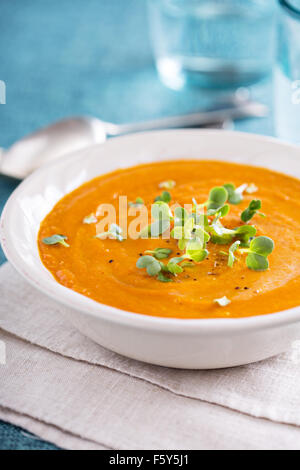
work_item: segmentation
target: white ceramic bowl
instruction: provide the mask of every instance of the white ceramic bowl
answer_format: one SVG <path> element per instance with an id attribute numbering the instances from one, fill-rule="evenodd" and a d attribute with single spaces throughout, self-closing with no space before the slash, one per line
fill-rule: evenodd
<path id="1" fill-rule="evenodd" d="M 132 358 L 154 364 L 179 368 L 209 369 L 235 366 L 257 361 L 280 353 L 288 349 L 292 342 L 300 338 L 300 307 L 273 314 L 239 319 L 183 320 L 154 317 L 122 311 L 96 302 L 58 284 L 40 261 L 36 240 L 40 223 L 60 198 L 82 184 L 98 175 L 120 168 L 147 162 L 172 159 L 216 159 L 251 164 L 281 171 L 300 178 L 300 149 L 272 139 L 253 135 L 222 131 L 177 130 L 139 134 L 113 139 L 102 145 L 90 147 L 44 167 L 29 177 L 14 191 L 6 205 L 1 218 L 1 240 L 3 249 L 8 259 L 23 276 L 36 288 L 73 309 L 68 318 L 82 333 L 111 350 Z"/>

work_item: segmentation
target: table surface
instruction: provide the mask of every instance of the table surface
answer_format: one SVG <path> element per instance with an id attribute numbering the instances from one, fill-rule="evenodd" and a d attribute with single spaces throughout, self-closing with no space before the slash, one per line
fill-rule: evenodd
<path id="1" fill-rule="evenodd" d="M 146 1 L 136 0 L 71 0 L 45 0 L 41 3 L 34 0 L 1 0 L 1 22 L 0 61 L 2 65 L 0 79 L 6 82 L 6 105 L 0 105 L 0 147 L 7 147 L 24 135 L 44 125 L 68 115 L 94 115 L 105 120 L 118 123 L 138 121 L 200 109 L 208 105 L 214 99 L 216 92 L 205 90 L 187 90 L 176 92 L 168 89 L 161 84 L 155 70 L 147 29 Z M 272 113 L 272 77 L 251 87 L 253 97 L 269 105 L 271 112 L 268 118 L 247 120 L 234 125 L 237 130 L 274 136 Z M 40 440 L 19 428 L 0 421 L 0 449 L 57 449 L 53 445 Z M 10 193 L 16 188 L 18 182 L 0 175 L 0 213 Z M 0 247 L 0 264 L 6 260 Z"/>

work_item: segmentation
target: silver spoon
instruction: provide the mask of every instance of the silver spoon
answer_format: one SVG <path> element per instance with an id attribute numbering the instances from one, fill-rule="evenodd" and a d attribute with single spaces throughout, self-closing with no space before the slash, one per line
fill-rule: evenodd
<path id="1" fill-rule="evenodd" d="M 172 128 L 211 127 L 226 128 L 230 120 L 252 117 L 265 117 L 268 111 L 265 105 L 237 96 L 221 108 L 207 111 L 165 118 L 147 122 L 119 125 L 103 121 L 93 117 L 75 117 L 62 120 L 41 129 L 19 140 L 8 149 L 0 152 L 0 173 L 18 179 L 23 179 L 36 169 L 45 163 L 69 153 L 96 143 L 103 143 L 108 136 L 114 136 L 149 130 Z"/>

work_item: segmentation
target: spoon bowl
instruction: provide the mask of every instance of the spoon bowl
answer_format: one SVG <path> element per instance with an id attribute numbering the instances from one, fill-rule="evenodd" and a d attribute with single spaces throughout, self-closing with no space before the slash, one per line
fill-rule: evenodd
<path id="1" fill-rule="evenodd" d="M 102 122 L 95 118 L 83 117 L 74 117 L 65 119 L 43 128 L 23 138 L 15 143 L 5 152 L 1 155 L 0 166 L 1 173 L 18 179 L 23 179 L 43 164 L 47 163 L 54 159 L 97 143 L 103 143 L 106 139 L 106 132 Z"/>

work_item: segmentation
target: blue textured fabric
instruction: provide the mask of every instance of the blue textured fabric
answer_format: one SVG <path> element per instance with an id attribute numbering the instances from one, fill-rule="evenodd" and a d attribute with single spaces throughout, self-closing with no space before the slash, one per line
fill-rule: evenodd
<path id="1" fill-rule="evenodd" d="M 36 436 L 18 427 L 2 421 L 0 421 L 0 449 L 3 450 L 55 450 L 59 448 L 50 443 L 41 440 Z"/>
<path id="2" fill-rule="evenodd" d="M 0 147 L 6 147 L 33 130 L 65 116 L 90 114 L 114 122 L 130 122 L 194 110 L 208 105 L 214 97 L 214 93 L 204 90 L 175 92 L 164 87 L 158 80 L 153 61 L 147 31 L 146 0 L 1 0 L 0 31 L 0 79 L 5 81 L 7 89 L 6 104 L 0 106 Z M 0 422 L 0 449 L 56 449 L 51 445 L 34 439 L 17 427 Z M 239 130 L 273 135 L 272 118 L 240 122 L 235 128 Z M 272 87 L 269 79 L 252 87 L 253 96 L 272 106 Z M 16 181 L 0 176 L 0 212 L 9 195 L 17 185 Z M 4 256 L 0 249 L 0 264 L 4 262 Z"/>

